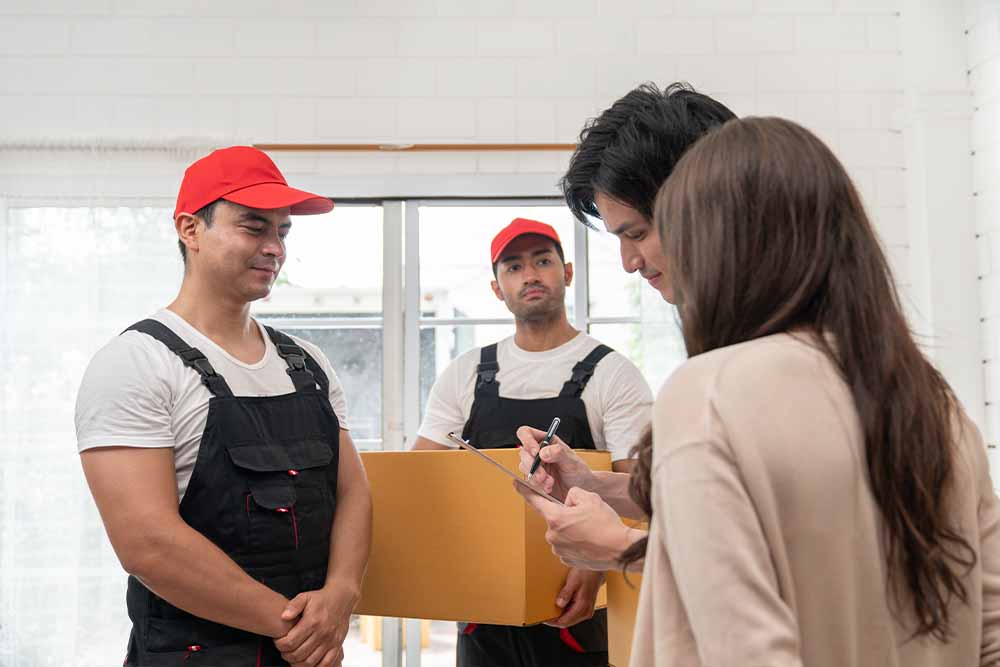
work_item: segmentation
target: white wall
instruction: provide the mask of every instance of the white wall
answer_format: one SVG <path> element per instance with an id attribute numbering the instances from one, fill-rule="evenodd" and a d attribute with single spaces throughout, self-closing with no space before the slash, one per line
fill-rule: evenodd
<path id="1" fill-rule="evenodd" d="M 902 9 L 903 79 L 905 104 L 903 133 L 907 168 L 906 190 L 912 284 L 908 291 L 911 322 L 924 343 L 924 349 L 944 373 L 973 420 L 983 426 L 985 414 L 982 371 L 979 287 L 974 269 L 976 260 L 972 165 L 970 158 L 972 99 L 967 72 L 968 43 L 961 4 L 939 0 L 904 0 Z"/>
<path id="2" fill-rule="evenodd" d="M 899 250 L 906 245 L 901 196 L 902 144 L 895 118 L 902 105 L 897 1 L 879 0 L 301 0 L 283 2 L 91 0 L 40 3 L 4 0 L 0 12 L 0 144 L 124 142 L 190 144 L 245 142 L 571 142 L 584 122 L 640 81 L 685 79 L 728 102 L 738 114 L 779 113 L 798 119 L 819 131 L 845 156 L 882 223 L 888 243 Z M 323 173 L 328 190 L 371 190 L 365 179 L 397 187 L 393 174 L 433 176 L 535 174 L 534 189 L 550 192 L 567 156 L 562 153 L 433 154 L 429 155 L 293 156 L 281 162 L 295 174 Z M 135 164 L 117 191 L 172 196 L 178 179 L 167 176 L 173 164 L 144 181 Z M 0 191 L 43 193 L 48 187 L 14 168 L 0 180 Z M 63 192 L 87 172 L 68 161 Z M 24 158 L 4 153 L 1 169 Z"/>
<path id="3" fill-rule="evenodd" d="M 980 0 L 966 2 L 965 22 L 968 44 L 968 74 L 973 95 L 971 156 L 973 180 L 974 239 L 978 251 L 977 272 L 980 296 L 980 316 L 982 336 L 981 358 L 984 380 L 986 431 L 993 447 L 1000 447 L 1000 6 L 995 2 Z M 1000 469 L 995 462 L 994 471 Z"/>

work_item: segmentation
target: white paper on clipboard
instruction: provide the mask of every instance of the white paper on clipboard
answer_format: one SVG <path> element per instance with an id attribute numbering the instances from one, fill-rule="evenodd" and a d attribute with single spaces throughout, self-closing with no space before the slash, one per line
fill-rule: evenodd
<path id="1" fill-rule="evenodd" d="M 496 461 L 492 459 L 476 448 L 461 438 L 452 433 L 448 433 L 448 438 L 453 442 L 462 448 L 468 450 L 513 479 L 521 486 L 553 503 L 560 505 L 565 504 L 540 488 L 533 485 Z"/>

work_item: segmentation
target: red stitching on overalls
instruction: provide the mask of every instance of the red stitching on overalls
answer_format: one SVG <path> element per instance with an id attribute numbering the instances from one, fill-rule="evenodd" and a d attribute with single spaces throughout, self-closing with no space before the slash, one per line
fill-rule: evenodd
<path id="1" fill-rule="evenodd" d="M 280 513 L 287 513 L 291 515 L 292 524 L 293 526 L 294 540 L 295 548 L 298 548 L 299 539 L 298 535 L 297 522 L 294 506 L 289 507 L 291 508 L 277 508 L 276 511 Z"/>

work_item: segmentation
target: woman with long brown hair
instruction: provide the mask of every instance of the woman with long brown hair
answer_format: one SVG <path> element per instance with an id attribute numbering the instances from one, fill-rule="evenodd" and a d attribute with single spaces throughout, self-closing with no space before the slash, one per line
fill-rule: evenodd
<path id="1" fill-rule="evenodd" d="M 633 498 L 650 518 L 650 534 L 627 550 L 625 562 L 645 556 L 644 577 L 632 654 L 632 666 L 658 665 L 959 666 L 1000 664 L 1000 509 L 989 475 L 984 442 L 943 379 L 919 350 L 906 324 L 889 266 L 852 182 L 832 152 L 810 132 L 788 120 L 759 118 L 733 120 L 705 137 L 686 153 L 658 195 L 654 217 L 668 268 L 665 293 L 678 305 L 689 359 L 662 388 L 654 408 L 652 440 L 641 444 L 632 486 Z M 586 530 L 592 543 L 620 533 L 609 513 L 588 509 Z M 581 524 L 571 507 L 546 513 L 554 532 L 571 525 L 582 543 Z"/>

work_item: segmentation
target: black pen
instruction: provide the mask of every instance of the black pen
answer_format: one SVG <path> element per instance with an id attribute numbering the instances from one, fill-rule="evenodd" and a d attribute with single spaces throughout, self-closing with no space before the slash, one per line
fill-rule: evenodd
<path id="1" fill-rule="evenodd" d="M 531 477 L 541 464 L 541 449 L 549 444 L 557 429 L 560 423 L 560 419 L 555 416 L 544 438 L 540 443 L 539 450 L 533 462 L 529 472 L 528 476 L 529 480 Z"/>

